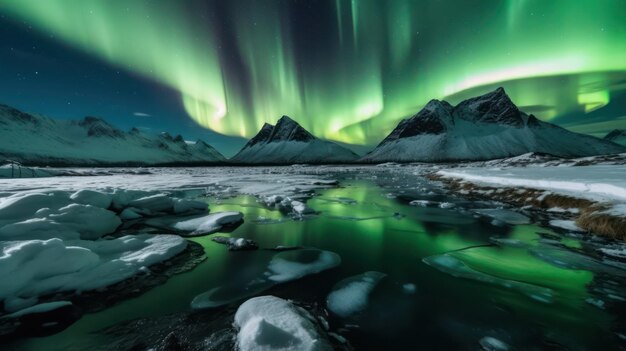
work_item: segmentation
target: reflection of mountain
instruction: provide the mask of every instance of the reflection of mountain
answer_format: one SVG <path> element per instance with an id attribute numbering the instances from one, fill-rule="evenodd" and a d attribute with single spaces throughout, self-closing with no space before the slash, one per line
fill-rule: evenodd
<path id="1" fill-rule="evenodd" d="M 276 125 L 264 124 L 258 134 L 251 139 L 238 154 L 233 157 L 230 161 L 237 163 L 268 164 L 313 163 L 334 163 L 354 161 L 358 156 L 353 152 L 335 143 L 319 139 L 314 136 L 296 122 L 287 116 L 283 116 L 278 121 Z"/>
<path id="2" fill-rule="evenodd" d="M 224 157 L 211 146 L 200 140 L 189 144 L 179 135 L 173 137 L 167 133 L 156 136 L 145 134 L 135 128 L 128 132 L 121 131 L 100 118 L 88 117 L 78 121 L 66 120 L 57 120 L 25 113 L 5 105 L 0 105 L 0 160 L 9 159 L 29 164 L 46 165 L 94 166 L 99 165 L 143 165 L 197 163 L 212 163 L 225 161 Z"/>
<path id="3" fill-rule="evenodd" d="M 366 162 L 404 161 L 447 161 L 484 160 L 509 157 L 531 152 L 539 152 L 564 157 L 585 156 L 626 152 L 626 148 L 611 142 L 586 135 L 574 133 L 550 123 L 544 122 L 519 110 L 501 87 L 490 93 L 462 101 L 454 107 L 445 101 L 432 100 L 417 114 L 400 122 L 396 128 L 370 153 L 362 159 Z"/>

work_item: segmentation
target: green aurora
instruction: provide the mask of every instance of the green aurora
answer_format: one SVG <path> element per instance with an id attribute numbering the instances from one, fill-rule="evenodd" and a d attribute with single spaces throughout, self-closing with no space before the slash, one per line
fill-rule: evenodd
<path id="1" fill-rule="evenodd" d="M 189 116 L 201 126 L 227 135 L 252 137 L 265 122 L 273 123 L 282 114 L 291 116 L 317 136 L 353 144 L 374 144 L 384 137 L 400 119 L 416 112 L 432 98 L 446 99 L 453 103 L 501 85 L 505 86 L 514 101 L 526 111 L 548 120 L 571 113 L 587 113 L 609 104 L 614 93 L 626 90 L 626 3 L 622 0 L 514 0 L 424 1 L 410 0 L 240 1 L 2 0 L 0 10 L 74 47 L 94 55 L 111 64 L 142 75 L 177 91 Z M 626 118 L 603 121 L 603 129 L 626 127 Z"/>

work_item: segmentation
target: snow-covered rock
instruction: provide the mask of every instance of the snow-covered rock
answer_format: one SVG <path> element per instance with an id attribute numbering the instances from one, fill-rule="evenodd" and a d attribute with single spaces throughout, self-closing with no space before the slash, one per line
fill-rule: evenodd
<path id="1" fill-rule="evenodd" d="M 88 205 L 105 209 L 107 209 L 111 206 L 112 200 L 112 195 L 92 190 L 84 189 L 76 192 L 70 196 L 71 200 L 79 204 Z"/>
<path id="2" fill-rule="evenodd" d="M 309 313 L 287 301 L 273 296 L 260 296 L 248 300 L 239 307 L 235 315 L 234 325 L 238 328 L 237 341 L 237 348 L 242 351 L 266 351 L 289 350 L 315 351 L 332 350 L 332 348 L 326 339 L 320 334 L 319 329 L 313 322 L 314 318 Z"/>
<path id="3" fill-rule="evenodd" d="M 170 196 L 163 194 L 154 195 L 143 197 L 133 200 L 128 203 L 128 206 L 151 211 L 152 212 L 173 212 L 174 206 L 174 200 Z"/>
<path id="4" fill-rule="evenodd" d="M 570 220 L 558 220 L 554 219 L 556 220 L 550 220 L 549 222 L 550 226 L 571 231 L 577 232 L 581 232 L 585 231 L 582 228 L 578 227 L 574 221 Z"/>
<path id="5" fill-rule="evenodd" d="M 39 296 L 60 292 L 81 292 L 105 287 L 129 278 L 142 271 L 149 266 L 171 258 L 185 249 L 188 243 L 182 237 L 171 235 L 143 235 L 124 236 L 116 239 L 95 241 L 81 240 L 64 241 L 59 239 L 40 240 L 6 241 L 0 242 L 0 300 L 6 305 L 23 305 L 22 301 L 29 301 L 34 304 Z"/>
<path id="6" fill-rule="evenodd" d="M 205 212 L 208 208 L 207 203 L 200 201 L 181 199 L 175 199 L 174 201 L 173 212 L 176 214 L 184 214 L 192 212 Z"/>
<path id="7" fill-rule="evenodd" d="M 143 217 L 142 215 L 138 213 L 136 209 L 132 208 L 125 208 L 120 214 L 120 218 L 125 221 L 138 219 Z"/>
<path id="8" fill-rule="evenodd" d="M 121 224 L 120 218 L 113 212 L 101 208 L 88 205 L 71 204 L 58 210 L 58 212 L 48 215 L 49 220 L 63 225 L 80 233 L 82 239 L 93 240 L 115 231 Z"/>
<path id="9" fill-rule="evenodd" d="M 510 349 L 509 345 L 506 343 L 500 340 L 493 337 L 487 336 L 485 337 L 484 337 L 479 340 L 479 344 L 484 351 L 506 351 Z"/>
<path id="10" fill-rule="evenodd" d="M 276 209 L 282 212 L 287 214 L 291 214 L 297 217 L 302 217 L 302 216 L 315 213 L 315 210 L 307 206 L 305 202 L 300 201 L 292 199 L 291 197 L 278 195 L 269 195 L 261 198 L 261 202 L 265 204 L 267 207 Z"/>
<path id="11" fill-rule="evenodd" d="M 258 244 L 254 241 L 249 239 L 241 238 L 232 238 L 221 236 L 213 237 L 212 236 L 211 240 L 217 243 L 225 245 L 228 247 L 229 251 L 235 251 L 254 250 L 258 249 Z"/>
<path id="12" fill-rule="evenodd" d="M 222 162 L 226 159 L 213 148 L 201 141 L 191 144 L 186 143 L 182 138 L 173 138 L 168 135 L 150 135 L 134 129 L 129 132 L 123 132 L 98 117 L 87 117 L 78 121 L 55 119 L 25 113 L 5 105 L 0 105 L 0 120 L 2 124 L 0 131 L 0 159 L 9 159 L 24 163 L 43 165 L 57 164 L 62 165 L 124 165 L 128 164 L 141 165 L 175 163 Z"/>
<path id="13" fill-rule="evenodd" d="M 350 277 L 343 280 L 336 284 L 327 298 L 327 305 L 330 311 L 343 318 L 349 317 L 364 310 L 367 307 L 369 296 L 378 283 L 387 275 L 383 273 L 374 271 L 370 271 L 362 274 Z"/>
<path id="14" fill-rule="evenodd" d="M 252 164 L 284 164 L 307 163 L 337 163 L 353 161 L 359 157 L 353 152 L 337 144 L 316 138 L 297 123 L 287 116 L 282 116 L 275 126 L 265 124 L 256 136 L 251 139 L 237 155 L 230 159 L 230 162 Z"/>
<path id="15" fill-rule="evenodd" d="M 55 210 L 68 205 L 72 203 L 67 193 L 63 192 L 52 192 L 50 193 L 20 193 L 0 199 L 0 224 L 5 223 L 14 223 L 15 221 L 32 218 L 38 211 L 44 208 Z"/>
<path id="16" fill-rule="evenodd" d="M 120 218 L 113 212 L 89 205 L 71 204 L 55 210 L 48 208 L 41 209 L 32 214 L 33 218 L 0 226 L 0 240 L 20 240 L 39 239 L 60 238 L 66 240 L 80 239 L 93 240 L 115 231 L 121 223 Z M 14 212 L 18 217 L 23 217 L 20 211 L 24 209 L 25 200 L 11 203 L 19 209 Z M 35 196 L 35 198 L 49 199 L 49 196 Z M 32 200 L 33 196 L 25 198 Z"/>
<path id="17" fill-rule="evenodd" d="M 221 212 L 219 213 L 215 213 L 200 217 L 181 221 L 171 224 L 174 229 L 189 233 L 186 235 L 202 235 L 214 233 L 224 228 L 240 223 L 243 219 L 243 214 L 240 212 Z"/>
<path id="18" fill-rule="evenodd" d="M 531 152 L 539 152 L 564 157 L 570 157 L 625 153 L 626 148 L 610 141 L 572 132 L 552 124 L 540 121 L 532 115 L 528 115 L 518 109 L 501 87 L 494 91 L 484 95 L 463 101 L 454 107 L 445 101 L 432 100 L 417 114 L 400 122 L 396 128 L 371 152 L 362 158 L 363 162 L 410 161 L 423 161 L 486 160 L 502 158 L 525 154 Z"/>

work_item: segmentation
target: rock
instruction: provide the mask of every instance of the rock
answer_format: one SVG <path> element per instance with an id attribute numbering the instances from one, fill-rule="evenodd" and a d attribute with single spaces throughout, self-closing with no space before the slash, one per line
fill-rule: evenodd
<path id="1" fill-rule="evenodd" d="M 232 238 L 221 236 L 213 237 L 212 236 L 211 240 L 217 243 L 227 245 L 230 252 L 231 251 L 258 250 L 258 244 L 252 240 L 248 239 L 240 238 Z"/>

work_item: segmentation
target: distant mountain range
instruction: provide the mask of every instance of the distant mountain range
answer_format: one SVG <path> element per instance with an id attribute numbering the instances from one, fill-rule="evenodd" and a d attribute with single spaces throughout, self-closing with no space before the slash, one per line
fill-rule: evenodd
<path id="1" fill-rule="evenodd" d="M 550 123 L 540 121 L 532 115 L 528 115 L 518 109 L 501 87 L 490 93 L 463 101 L 454 107 L 445 101 L 432 100 L 417 114 L 400 122 L 398 126 L 372 151 L 363 157 L 360 161 L 373 163 L 394 161 L 395 162 L 477 161 L 510 157 L 532 152 L 544 153 L 565 158 L 606 154 L 625 153 L 626 148 L 611 141 L 572 132 Z"/>
<path id="2" fill-rule="evenodd" d="M 615 130 L 602 139 L 572 132 L 521 112 L 501 87 L 493 92 L 466 100 L 454 107 L 445 101 L 432 100 L 417 114 L 400 122 L 394 130 L 373 150 L 361 158 L 349 149 L 335 143 L 317 138 L 289 117 L 282 116 L 275 125 L 265 124 L 232 159 L 227 160 L 215 149 L 202 141 L 186 142 L 181 135 L 174 137 L 166 133 L 155 136 L 144 133 L 135 128 L 128 132 L 121 131 L 100 118 L 88 117 L 78 121 L 60 120 L 25 113 L 5 105 L 0 105 L 0 161 L 7 159 L 29 164 L 66 166 L 214 164 L 221 163 L 244 164 L 347 163 L 478 161 L 505 158 L 533 152 L 568 158 L 596 155 L 626 153 L 626 136 L 624 130 Z"/>
<path id="3" fill-rule="evenodd" d="M 318 139 L 297 123 L 287 116 L 282 116 L 275 126 L 265 123 L 261 129 L 230 161 L 235 163 L 254 164 L 282 164 L 305 163 L 346 163 L 355 161 L 360 156 L 346 148 L 329 141 Z"/>
<path id="4" fill-rule="evenodd" d="M 138 165 L 148 165 L 221 163 L 227 161 L 217 150 L 200 140 L 193 143 L 186 142 L 180 135 L 173 137 L 166 133 L 156 136 L 143 133 L 135 128 L 128 132 L 121 131 L 100 118 L 88 117 L 78 121 L 53 119 L 26 113 L 5 105 L 0 105 L 0 163 L 5 160 L 17 161 L 25 164 L 65 166 Z"/>

